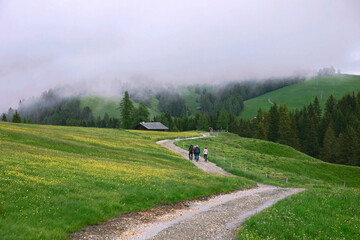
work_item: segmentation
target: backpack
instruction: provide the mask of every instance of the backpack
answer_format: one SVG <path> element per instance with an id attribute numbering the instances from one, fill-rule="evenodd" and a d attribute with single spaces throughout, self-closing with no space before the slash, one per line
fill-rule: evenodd
<path id="1" fill-rule="evenodd" d="M 195 149 L 196 153 L 200 153 L 200 149 L 198 147 Z"/>

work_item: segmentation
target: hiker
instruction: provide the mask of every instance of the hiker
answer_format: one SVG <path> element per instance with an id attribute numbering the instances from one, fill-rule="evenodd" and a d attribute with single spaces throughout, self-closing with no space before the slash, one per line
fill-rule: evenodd
<path id="1" fill-rule="evenodd" d="M 195 148 L 194 147 L 195 160 L 198 161 L 199 161 L 200 149 L 197 144 Z"/>
<path id="2" fill-rule="evenodd" d="M 193 155 L 194 149 L 192 143 L 189 148 L 189 160 L 192 160 L 193 159 Z"/>
<path id="3" fill-rule="evenodd" d="M 206 162 L 207 162 L 208 150 L 206 146 L 203 152 L 205 161 Z"/>

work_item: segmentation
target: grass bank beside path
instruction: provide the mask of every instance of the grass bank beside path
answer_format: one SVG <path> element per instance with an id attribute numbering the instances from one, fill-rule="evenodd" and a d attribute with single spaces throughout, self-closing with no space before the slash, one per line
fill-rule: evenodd
<path id="1" fill-rule="evenodd" d="M 295 239 L 360 239 L 360 190 L 355 188 L 311 188 L 306 191 L 282 200 L 269 209 L 266 210 L 247 220 L 239 232 L 238 239 Z"/>
<path id="2" fill-rule="evenodd" d="M 127 212 L 149 209 L 158 205 L 175 203 L 186 199 L 255 186 L 254 182 L 241 178 L 208 175 L 180 156 L 156 144 L 156 140 L 198 134 L 193 133 L 148 132 L 107 129 L 51 126 L 5 123 L 0 122 L 0 239 L 68 239 L 68 233 Z"/>
<path id="3" fill-rule="evenodd" d="M 286 146 L 270 142 L 254 139 L 242 138 L 232 133 L 221 133 L 217 137 L 180 141 L 175 144 L 186 149 L 190 144 L 197 145 L 203 150 L 206 146 L 209 151 L 208 159 L 233 174 L 264 183 L 286 187 L 304 187 L 308 189 L 301 193 L 282 200 L 269 209 L 249 219 L 239 231 L 239 239 L 360 239 L 360 168 L 349 166 L 330 164 L 313 158 Z"/>

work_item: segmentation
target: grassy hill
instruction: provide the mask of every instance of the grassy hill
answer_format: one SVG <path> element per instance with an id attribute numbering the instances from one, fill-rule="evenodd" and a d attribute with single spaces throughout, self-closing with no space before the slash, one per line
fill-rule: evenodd
<path id="1" fill-rule="evenodd" d="M 303 154 L 287 146 L 255 139 L 242 138 L 233 134 L 225 133 L 213 138 L 181 141 L 177 144 L 181 147 L 184 141 L 185 146 L 192 144 L 199 145 L 200 149 L 209 148 L 209 160 L 233 174 L 267 184 L 277 185 L 285 187 L 305 187 L 306 191 L 279 202 L 269 209 L 249 219 L 239 231 L 238 239 L 360 239 L 360 168 L 326 163 Z"/>
<path id="2" fill-rule="evenodd" d="M 216 176 L 206 174 L 172 152 L 156 144 L 156 140 L 181 136 L 194 135 L 194 133 L 151 132 L 88 128 L 48 126 L 6 123 L 0 122 L 0 235 L 2 239 L 66 239 L 70 232 L 126 212 L 148 209 L 158 205 L 171 203 L 224 191 L 254 186 L 254 181 L 281 186 L 296 187 L 305 187 L 307 190 L 278 203 L 269 209 L 249 219 L 239 231 L 239 239 L 360 239 L 360 168 L 326 163 L 303 154 L 287 146 L 259 140 L 242 138 L 234 134 L 224 133 L 214 138 L 191 140 L 185 140 L 183 144 L 198 144 L 202 150 L 205 146 L 209 148 L 209 160 L 240 178 Z"/>
<path id="3" fill-rule="evenodd" d="M 6 123 L 0 122 L 0 239 L 66 239 L 69 232 L 79 230 L 84 226 L 94 224 L 126 212 L 149 209 L 157 205 L 167 204 L 210 194 L 254 186 L 252 182 L 243 178 L 213 176 L 206 174 L 179 156 L 155 143 L 156 139 L 173 138 L 178 136 L 195 135 L 191 133 L 149 132 L 90 128 L 66 127 Z"/>
<path id="4" fill-rule="evenodd" d="M 305 105 L 307 105 L 314 100 L 315 96 L 317 96 L 322 107 L 323 108 L 328 97 L 332 94 L 338 99 L 346 94 L 354 92 L 357 93 L 360 89 L 360 76 L 356 75 L 345 75 L 344 74 L 331 76 L 315 77 L 299 83 L 270 92 L 261 96 L 248 100 L 244 102 L 244 111 L 239 115 L 244 118 L 252 118 L 256 115 L 259 108 L 268 111 L 271 105 L 271 102 L 283 105 L 286 104 L 291 109 L 301 108 Z"/>
<path id="5" fill-rule="evenodd" d="M 120 117 L 119 108 L 120 103 L 122 99 L 121 97 L 115 98 L 117 97 L 108 98 L 96 96 L 91 96 L 87 97 L 84 97 L 80 98 L 81 108 L 88 106 L 93 111 L 93 115 L 96 119 L 99 115 L 102 119 L 105 113 L 108 113 L 109 117 L 113 117 L 118 118 Z M 158 100 L 154 97 L 151 98 L 152 107 L 148 109 L 150 114 L 150 118 L 153 118 L 155 116 L 160 114 L 160 111 L 157 110 L 157 104 Z M 138 107 L 139 103 L 133 102 L 134 107 Z"/>

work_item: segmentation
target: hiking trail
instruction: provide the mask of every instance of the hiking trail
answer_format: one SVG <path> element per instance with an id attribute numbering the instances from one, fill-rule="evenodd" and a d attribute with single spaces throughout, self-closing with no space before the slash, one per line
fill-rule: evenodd
<path id="1" fill-rule="evenodd" d="M 215 164 L 211 162 L 205 162 L 204 158 L 200 156 L 199 155 L 199 160 L 197 163 L 194 158 L 193 160 L 189 160 L 188 151 L 181 148 L 175 145 L 174 144 L 175 141 L 183 140 L 185 139 L 166 139 L 168 140 L 163 140 L 156 142 L 156 143 L 173 151 L 179 154 L 194 164 L 196 166 L 206 172 L 210 174 L 218 175 L 235 176 L 219 167 Z M 211 137 L 209 133 L 202 133 L 202 136 L 189 138 L 186 138 L 186 140 L 193 139 L 195 139 L 207 137 Z"/>
<path id="2" fill-rule="evenodd" d="M 278 201 L 286 197 L 304 190 L 300 188 L 283 188 L 261 184 L 256 188 L 235 191 L 230 193 L 210 196 L 201 200 L 193 200 L 171 205 L 159 206 L 147 211 L 127 213 L 97 225 L 85 227 L 82 231 L 78 232 L 73 235 L 73 240 L 88 239 L 96 240 L 107 239 L 141 240 L 146 239 L 172 240 L 183 239 L 234 239 L 237 233 L 236 230 L 249 217 L 271 206 Z M 198 163 L 194 159 L 191 162 L 206 172 L 217 175 L 235 176 L 218 167 L 213 163 L 204 161 L 201 157 Z M 188 160 L 188 151 L 174 145 L 174 141 L 178 141 L 179 139 L 157 141 L 157 143 L 181 155 Z M 209 133 L 201 135 L 201 137 L 209 137 Z M 190 139 L 201 138 L 195 137 Z"/>

